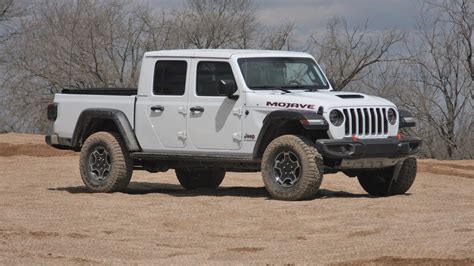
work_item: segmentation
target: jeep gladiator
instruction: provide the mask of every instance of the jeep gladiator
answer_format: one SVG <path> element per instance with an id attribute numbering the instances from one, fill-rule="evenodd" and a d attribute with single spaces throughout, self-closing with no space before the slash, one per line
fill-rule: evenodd
<path id="1" fill-rule="evenodd" d="M 400 110 L 391 102 L 385 99 L 360 93 L 335 91 L 322 70 L 310 54 L 298 52 L 244 50 L 169 50 L 144 53 L 137 89 L 66 89 L 55 95 L 54 100 L 47 108 L 48 119 L 54 122 L 53 134 L 45 136 L 46 143 L 56 148 L 80 151 L 80 174 L 87 189 L 96 192 L 111 192 L 124 190 L 130 182 L 133 170 L 144 170 L 158 172 L 174 169 L 180 183 L 185 189 L 218 188 L 227 171 L 242 172 L 261 172 L 266 189 L 273 198 L 283 200 L 301 200 L 315 197 L 325 173 L 342 172 L 351 177 L 356 177 L 365 191 L 372 195 L 382 196 L 406 193 L 416 178 L 416 160 L 413 156 L 422 147 L 420 138 L 400 135 L 400 128 L 415 126 L 411 113 Z"/>

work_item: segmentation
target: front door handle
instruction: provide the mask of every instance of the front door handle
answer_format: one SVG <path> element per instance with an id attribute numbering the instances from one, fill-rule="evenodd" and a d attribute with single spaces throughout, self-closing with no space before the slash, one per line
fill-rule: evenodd
<path id="1" fill-rule="evenodd" d="M 154 105 L 156 106 L 152 106 L 150 109 L 155 112 L 160 112 L 164 111 L 164 106 L 160 105 Z"/>
<path id="2" fill-rule="evenodd" d="M 199 113 L 200 111 L 200 113 L 204 112 L 204 108 L 200 106 L 193 106 L 195 107 L 191 107 L 190 110 L 190 111 L 194 113 Z"/>

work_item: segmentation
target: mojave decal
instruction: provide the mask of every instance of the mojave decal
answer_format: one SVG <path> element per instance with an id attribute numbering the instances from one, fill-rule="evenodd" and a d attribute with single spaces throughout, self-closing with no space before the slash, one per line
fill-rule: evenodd
<path id="1" fill-rule="evenodd" d="M 315 109 L 315 105 L 313 104 L 304 104 L 298 103 L 280 102 L 273 102 L 267 101 L 266 104 L 267 106 L 278 107 L 287 108 L 291 108 L 310 109 Z"/>

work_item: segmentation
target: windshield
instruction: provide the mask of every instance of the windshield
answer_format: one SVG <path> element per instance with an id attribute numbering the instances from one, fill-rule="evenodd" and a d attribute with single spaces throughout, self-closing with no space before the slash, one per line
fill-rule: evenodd
<path id="1" fill-rule="evenodd" d="M 254 90 L 273 89 L 306 89 L 311 90 L 324 89 L 328 89 L 329 87 L 326 80 L 313 59 L 307 58 L 285 58 L 270 57 L 266 58 L 241 58 L 237 60 L 246 83 L 249 88 Z"/>

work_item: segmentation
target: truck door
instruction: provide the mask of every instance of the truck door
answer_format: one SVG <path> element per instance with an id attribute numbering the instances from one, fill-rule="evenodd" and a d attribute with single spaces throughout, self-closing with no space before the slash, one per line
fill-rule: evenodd
<path id="1" fill-rule="evenodd" d="M 235 81 L 231 66 L 226 60 L 213 60 L 197 59 L 193 61 L 193 81 L 190 85 L 189 101 L 188 108 L 189 113 L 188 120 L 188 128 L 191 145 L 198 149 L 215 150 L 235 150 L 240 149 L 242 140 L 242 109 L 243 97 L 236 99 L 231 99 L 218 93 L 218 88 L 220 80 L 233 80 Z"/>
<path id="2" fill-rule="evenodd" d="M 140 82 L 144 82 L 140 86 L 149 86 L 150 91 L 149 95 L 139 95 L 137 98 L 136 111 L 137 123 L 136 127 L 137 136 L 144 151 L 178 150 L 186 146 L 186 121 L 188 80 L 189 74 L 190 60 L 182 59 L 159 59 L 146 69 L 142 69 L 142 73 L 149 71 Z"/>

